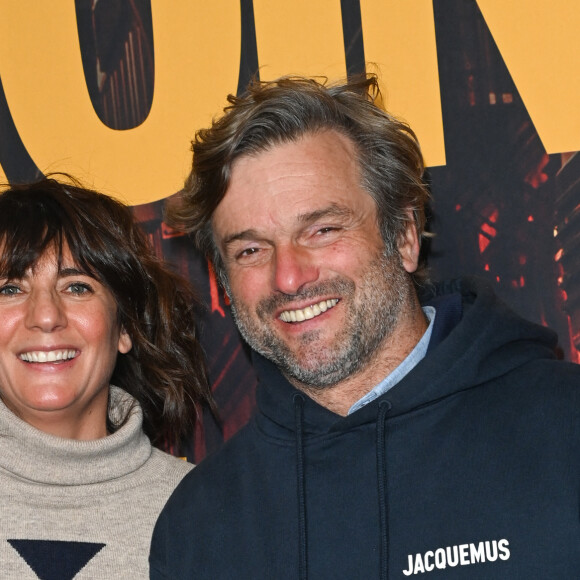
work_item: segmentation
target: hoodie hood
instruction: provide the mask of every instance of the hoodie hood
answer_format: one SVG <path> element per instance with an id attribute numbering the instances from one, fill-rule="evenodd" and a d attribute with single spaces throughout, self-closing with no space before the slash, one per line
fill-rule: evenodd
<path id="1" fill-rule="evenodd" d="M 376 421 L 380 401 L 389 401 L 389 416 L 396 416 L 447 397 L 466 389 L 471 389 L 515 370 L 529 361 L 540 358 L 554 359 L 557 335 L 551 330 L 521 318 L 496 296 L 488 283 L 476 278 L 463 278 L 444 283 L 429 285 L 420 295 L 421 303 L 434 305 L 438 313 L 428 354 L 415 368 L 387 393 L 349 416 L 341 417 L 321 406 L 302 393 L 303 402 L 302 432 L 305 437 L 336 431 L 347 430 L 357 425 Z M 282 377 L 276 366 L 254 352 L 254 364 L 258 375 L 257 404 L 263 416 L 258 419 L 261 424 L 266 417 L 271 422 L 267 431 L 274 429 L 279 437 L 294 437 L 293 433 L 296 429 L 294 398 L 300 392 Z M 449 319 L 440 315 L 445 301 L 455 301 L 461 305 L 461 320 L 451 328 L 440 329 L 449 325 Z"/>

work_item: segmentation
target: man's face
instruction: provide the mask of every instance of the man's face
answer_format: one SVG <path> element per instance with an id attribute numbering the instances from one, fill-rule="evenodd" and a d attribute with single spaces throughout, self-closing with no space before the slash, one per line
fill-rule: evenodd
<path id="1" fill-rule="evenodd" d="M 336 384 L 360 370 L 385 347 L 385 340 L 393 334 L 409 298 L 410 282 L 406 273 L 416 268 L 416 259 L 405 238 L 395 256 L 385 256 L 384 245 L 378 227 L 375 202 L 361 187 L 354 146 L 347 138 L 335 132 L 327 131 L 306 136 L 295 142 L 278 145 L 258 154 L 240 157 L 233 165 L 230 185 L 213 218 L 214 235 L 225 264 L 234 316 L 242 334 L 250 346 L 277 364 L 288 377 L 308 386 L 320 388 Z"/>

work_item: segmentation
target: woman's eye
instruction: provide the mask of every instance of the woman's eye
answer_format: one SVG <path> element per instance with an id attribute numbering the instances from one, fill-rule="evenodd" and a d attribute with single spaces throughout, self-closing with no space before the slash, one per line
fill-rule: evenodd
<path id="1" fill-rule="evenodd" d="M 89 284 L 85 283 L 76 282 L 68 285 L 67 290 L 71 293 L 75 295 L 81 295 L 92 292 L 92 288 Z"/>
<path id="2" fill-rule="evenodd" d="M 21 292 L 21 289 L 17 286 L 13 284 L 4 284 L 4 285 L 0 287 L 0 294 L 4 295 L 9 296 L 15 295 Z"/>

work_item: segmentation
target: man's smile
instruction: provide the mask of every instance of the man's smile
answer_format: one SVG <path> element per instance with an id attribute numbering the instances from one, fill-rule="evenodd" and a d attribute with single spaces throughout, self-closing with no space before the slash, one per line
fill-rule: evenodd
<path id="1" fill-rule="evenodd" d="M 328 299 L 314 304 L 302 309 L 292 310 L 287 310 L 282 312 L 279 317 L 283 322 L 300 322 L 314 318 L 332 308 L 337 304 L 339 300 L 335 298 L 336 299 Z"/>

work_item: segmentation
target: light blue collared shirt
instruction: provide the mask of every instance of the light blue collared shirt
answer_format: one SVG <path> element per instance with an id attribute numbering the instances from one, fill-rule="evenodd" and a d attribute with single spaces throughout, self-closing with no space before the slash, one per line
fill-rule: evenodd
<path id="1" fill-rule="evenodd" d="M 405 377 L 425 356 L 427 351 L 431 336 L 436 313 L 435 307 L 427 306 L 422 308 L 429 321 L 428 327 L 421 339 L 405 359 L 386 377 L 368 393 L 352 405 L 347 414 L 350 415 L 364 406 L 387 392 Z"/>

